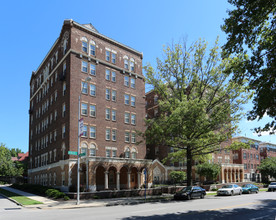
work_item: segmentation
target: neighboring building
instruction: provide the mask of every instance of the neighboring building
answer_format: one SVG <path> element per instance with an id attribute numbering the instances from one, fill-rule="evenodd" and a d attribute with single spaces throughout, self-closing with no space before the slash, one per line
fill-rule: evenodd
<path id="1" fill-rule="evenodd" d="M 175 150 L 171 147 L 167 146 L 163 146 L 147 145 L 147 158 L 156 160 L 153 162 L 152 171 L 153 182 L 164 182 L 169 180 L 169 172 L 176 170 L 186 170 L 186 162 L 185 160 L 173 163 L 168 161 L 164 164 L 160 163 L 163 159 L 167 157 L 169 153 L 171 153 Z M 221 164 L 221 173 L 218 178 L 219 181 L 223 183 L 236 182 L 242 182 L 244 174 L 243 165 L 239 164 L 233 164 L 233 152 L 225 149 L 232 143 L 232 140 L 229 140 L 221 143 L 221 150 L 218 152 L 212 154 L 212 160 L 209 162 Z M 158 117 L 159 115 L 158 98 L 159 100 L 158 94 L 153 90 L 146 93 L 146 114 L 147 118 L 151 118 Z M 192 175 L 193 181 L 199 181 L 200 177 L 195 171 L 195 167 L 193 166 L 193 171 Z M 193 165 L 198 165 L 197 161 L 193 161 Z M 164 173 L 160 172 L 164 170 Z"/>
<path id="2" fill-rule="evenodd" d="M 29 152 L 25 152 L 27 153 L 18 153 L 18 156 L 16 157 L 12 157 L 11 160 L 14 161 L 26 162 L 27 163 L 29 155 Z"/>
<path id="3" fill-rule="evenodd" d="M 30 116 L 29 147 L 30 156 L 29 161 L 29 182 L 33 183 L 58 187 L 65 191 L 71 187 L 76 188 L 76 169 L 77 156 L 69 155 L 68 151 L 77 151 L 78 141 L 78 99 L 81 93 L 81 117 L 84 121 L 83 134 L 80 141 L 81 152 L 86 154 L 81 160 L 81 184 L 89 191 L 108 189 L 140 188 L 142 184 L 142 173 L 144 168 L 149 166 L 150 160 L 145 160 L 146 154 L 146 147 L 144 142 L 136 144 L 142 140 L 137 136 L 136 131 L 145 131 L 144 121 L 145 115 L 145 81 L 142 72 L 142 62 L 143 54 L 99 33 L 91 24 L 82 25 L 72 20 L 65 20 L 58 38 L 36 71 L 32 73 L 30 84 Z M 91 77 L 91 81 L 87 82 L 87 77 Z"/>
<path id="4" fill-rule="evenodd" d="M 265 142 L 261 142 L 263 143 L 260 143 L 260 154 L 261 160 L 268 158 L 275 157 L 276 157 L 276 144 L 269 143 Z"/>
<path id="5" fill-rule="evenodd" d="M 237 141 L 251 144 L 249 149 L 244 149 L 234 150 L 233 153 L 233 163 L 238 164 L 243 164 L 244 168 L 244 180 L 247 181 L 257 181 L 257 182 L 261 181 L 261 175 L 257 169 L 260 164 L 261 160 L 260 153 L 260 144 L 261 142 L 250 138 L 244 137 L 237 137 L 233 138 L 233 141 Z"/>

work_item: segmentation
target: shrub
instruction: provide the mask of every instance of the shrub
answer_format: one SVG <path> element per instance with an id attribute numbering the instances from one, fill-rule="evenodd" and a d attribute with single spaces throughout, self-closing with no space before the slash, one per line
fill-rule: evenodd
<path id="1" fill-rule="evenodd" d="M 214 188 L 210 191 L 218 191 L 218 189 L 216 188 Z"/>
<path id="2" fill-rule="evenodd" d="M 67 201 L 71 199 L 67 196 L 64 196 L 64 200 Z"/>
<path id="3" fill-rule="evenodd" d="M 95 195 L 94 194 L 93 199 L 99 199 L 99 196 Z"/>

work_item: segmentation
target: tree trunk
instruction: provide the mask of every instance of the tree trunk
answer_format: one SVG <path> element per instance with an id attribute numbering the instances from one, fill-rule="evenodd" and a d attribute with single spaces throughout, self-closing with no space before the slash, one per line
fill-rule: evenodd
<path id="1" fill-rule="evenodd" d="M 187 186 L 192 186 L 192 157 L 190 148 L 188 145 L 187 150 Z"/>

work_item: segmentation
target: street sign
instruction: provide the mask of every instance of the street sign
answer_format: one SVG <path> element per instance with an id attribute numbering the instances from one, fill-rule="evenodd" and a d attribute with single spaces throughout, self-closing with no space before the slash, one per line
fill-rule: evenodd
<path id="1" fill-rule="evenodd" d="M 79 121 L 79 136 L 82 136 L 83 134 L 83 130 L 84 126 L 83 123 L 83 119 L 82 117 Z"/>
<path id="2" fill-rule="evenodd" d="M 75 151 L 68 151 L 68 155 L 77 155 L 79 154 Z"/>
<path id="3" fill-rule="evenodd" d="M 85 156 L 86 155 L 85 151 L 84 153 L 79 154 L 79 157 Z"/>

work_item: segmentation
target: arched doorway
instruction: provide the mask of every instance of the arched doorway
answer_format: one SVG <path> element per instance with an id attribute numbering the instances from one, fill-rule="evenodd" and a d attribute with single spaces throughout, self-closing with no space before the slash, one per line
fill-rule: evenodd
<path id="1" fill-rule="evenodd" d="M 116 189 L 116 183 L 117 175 L 116 177 L 117 170 L 116 168 L 112 166 L 112 167 L 109 168 L 108 173 L 108 183 L 109 189 L 114 190 L 112 189 Z"/>
<path id="2" fill-rule="evenodd" d="M 138 188 L 138 171 L 136 167 L 132 167 L 131 169 L 130 180 L 130 187 L 131 189 L 135 189 Z"/>
<path id="3" fill-rule="evenodd" d="M 120 171 L 120 189 L 127 189 L 127 177 L 128 171 L 127 167 L 122 167 Z"/>
<path id="4" fill-rule="evenodd" d="M 97 191 L 104 190 L 105 184 L 105 173 L 104 175 L 105 170 L 103 166 L 98 166 L 96 170 L 96 189 Z"/>

